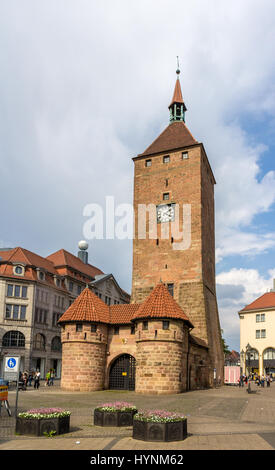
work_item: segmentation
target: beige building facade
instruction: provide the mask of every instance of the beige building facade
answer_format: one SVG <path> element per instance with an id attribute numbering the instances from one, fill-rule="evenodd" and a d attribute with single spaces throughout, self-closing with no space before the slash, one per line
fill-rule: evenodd
<path id="1" fill-rule="evenodd" d="M 275 379 L 275 288 L 260 297 L 240 311 L 238 312 L 240 321 L 240 363 L 242 372 L 246 374 L 253 373 L 261 375 L 271 374 Z"/>

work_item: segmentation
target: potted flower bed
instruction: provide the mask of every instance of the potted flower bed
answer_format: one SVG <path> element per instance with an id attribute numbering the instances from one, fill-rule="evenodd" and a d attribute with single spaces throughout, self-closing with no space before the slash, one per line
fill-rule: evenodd
<path id="1" fill-rule="evenodd" d="M 36 435 L 34 436 L 62 434 L 66 433 L 70 431 L 70 417 L 71 413 L 70 411 L 66 411 L 60 408 L 42 408 L 38 409 L 32 409 L 25 412 L 19 413 L 16 419 L 16 433 L 21 434 Z"/>
<path id="2" fill-rule="evenodd" d="M 133 426 L 133 417 L 137 411 L 136 406 L 130 403 L 124 402 L 114 402 L 112 403 L 106 403 L 102 404 L 95 408 L 94 413 L 94 425 L 99 426 L 116 426 L 114 427 L 123 426 Z"/>
<path id="3" fill-rule="evenodd" d="M 162 441 L 167 442 L 183 440 L 187 437 L 187 419 L 184 415 L 163 410 L 142 410 L 135 414 L 133 421 L 133 438 L 135 439 L 147 441 Z"/>

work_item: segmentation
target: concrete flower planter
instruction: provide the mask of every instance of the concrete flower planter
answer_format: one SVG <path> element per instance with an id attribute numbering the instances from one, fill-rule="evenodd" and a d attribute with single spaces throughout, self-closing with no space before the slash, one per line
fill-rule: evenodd
<path id="1" fill-rule="evenodd" d="M 133 426 L 133 417 L 137 410 L 125 411 L 103 411 L 95 409 L 94 412 L 94 426 L 110 426 L 114 427 L 127 426 Z"/>
<path id="2" fill-rule="evenodd" d="M 169 422 L 159 423 L 161 422 L 143 421 L 135 419 L 133 421 L 133 438 L 139 440 L 161 442 L 168 442 L 184 440 L 187 436 L 187 419 L 181 420 L 182 421 Z"/>
<path id="3" fill-rule="evenodd" d="M 70 432 L 70 416 L 64 416 L 66 417 L 47 418 L 43 418 L 39 419 L 35 418 L 27 418 L 17 417 L 16 422 L 16 433 L 24 435 L 42 436 L 46 433 L 50 433 L 51 431 L 55 431 L 55 435 L 64 434 Z"/>

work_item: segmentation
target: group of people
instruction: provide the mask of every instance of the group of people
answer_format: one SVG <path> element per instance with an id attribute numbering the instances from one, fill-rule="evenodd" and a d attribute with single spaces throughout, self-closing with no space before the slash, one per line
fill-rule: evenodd
<path id="1" fill-rule="evenodd" d="M 39 389 L 40 383 L 41 374 L 39 370 L 34 371 L 26 372 L 28 371 L 22 372 L 19 373 L 19 382 L 23 383 L 23 386 L 26 390 L 27 386 L 33 387 L 32 386 L 32 382 L 34 382 L 34 389 Z M 50 386 L 50 385 L 54 386 L 54 380 L 55 374 L 53 369 L 52 369 L 47 372 L 45 385 Z"/>
<path id="2" fill-rule="evenodd" d="M 248 376 L 246 375 L 241 375 L 238 382 L 239 382 L 239 387 L 242 387 L 249 382 L 253 381 L 259 386 L 264 387 L 266 383 L 267 387 L 270 387 L 272 380 L 272 376 L 268 374 L 269 375 L 262 375 L 252 374 Z"/>

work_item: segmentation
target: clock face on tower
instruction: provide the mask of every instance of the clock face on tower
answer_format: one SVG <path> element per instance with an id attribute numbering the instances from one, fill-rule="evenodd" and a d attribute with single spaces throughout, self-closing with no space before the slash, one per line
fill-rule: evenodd
<path id="1" fill-rule="evenodd" d="M 156 206 L 157 214 L 157 222 L 160 223 L 174 221 L 175 219 L 175 207 L 174 209 L 175 204 L 162 204 L 164 205 L 160 205 Z"/>

